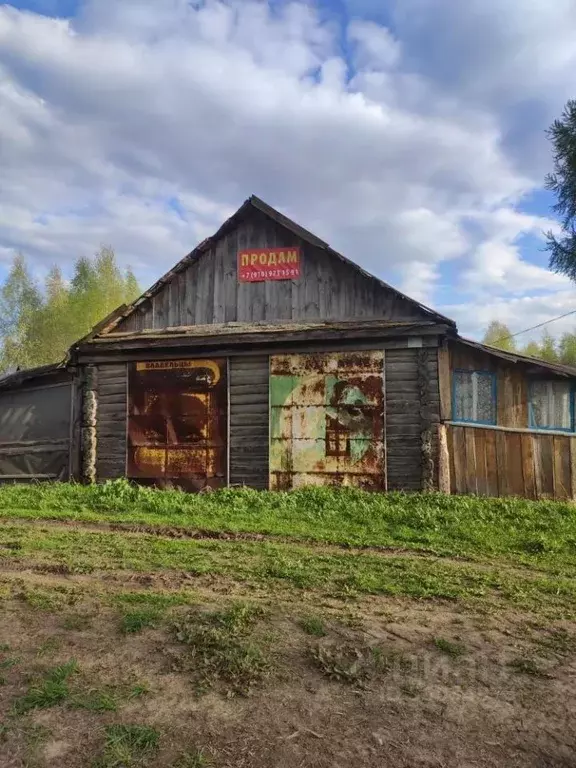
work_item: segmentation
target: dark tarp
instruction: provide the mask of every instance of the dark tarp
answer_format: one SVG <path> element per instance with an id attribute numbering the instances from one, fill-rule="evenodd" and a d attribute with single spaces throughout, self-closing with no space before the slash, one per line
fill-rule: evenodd
<path id="1" fill-rule="evenodd" d="M 69 450 L 71 407 L 71 382 L 28 389 L 5 390 L 0 392 L 0 480 L 49 479 L 66 480 L 69 475 Z"/>

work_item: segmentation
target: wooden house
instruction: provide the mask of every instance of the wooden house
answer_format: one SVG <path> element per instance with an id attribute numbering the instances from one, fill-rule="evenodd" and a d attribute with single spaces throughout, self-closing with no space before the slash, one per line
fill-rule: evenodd
<path id="1" fill-rule="evenodd" d="M 228 485 L 278 489 L 327 484 L 350 485 L 373 490 L 443 490 L 447 492 L 574 498 L 573 442 L 576 437 L 572 391 L 576 370 L 501 352 L 460 338 L 454 322 L 397 291 L 330 248 L 326 243 L 253 196 L 212 236 L 203 242 L 130 306 L 122 306 L 71 348 L 65 367 L 54 367 L 47 377 L 67 376 L 69 398 L 60 405 L 62 417 L 67 407 L 68 449 L 67 476 L 93 482 L 125 476 L 140 483 L 197 490 Z M 13 393 L 25 391 L 21 381 L 8 376 L 0 393 L 0 425 L 9 418 Z"/>
<path id="2" fill-rule="evenodd" d="M 576 426 L 574 412 L 576 369 L 570 366 L 550 363 L 517 354 L 509 353 L 457 337 L 448 339 L 439 356 L 441 403 L 441 420 L 446 433 L 446 448 L 450 463 L 448 471 L 451 492 L 496 496 L 514 495 L 535 498 L 576 499 Z"/>

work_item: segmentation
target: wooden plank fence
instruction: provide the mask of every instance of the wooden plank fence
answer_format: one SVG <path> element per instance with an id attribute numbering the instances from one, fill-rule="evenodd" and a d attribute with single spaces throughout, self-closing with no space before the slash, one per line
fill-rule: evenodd
<path id="1" fill-rule="evenodd" d="M 500 428 L 489 428 L 472 425 L 442 425 L 446 430 L 446 439 L 449 457 L 450 488 L 452 493 L 491 496 L 518 496 L 533 499 L 567 500 L 576 498 L 576 436 Z"/>

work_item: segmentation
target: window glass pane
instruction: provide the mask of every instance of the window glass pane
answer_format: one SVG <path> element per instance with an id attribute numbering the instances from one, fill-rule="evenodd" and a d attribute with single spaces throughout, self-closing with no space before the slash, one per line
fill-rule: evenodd
<path id="1" fill-rule="evenodd" d="M 531 383 L 530 392 L 530 402 L 531 426 L 541 428 L 572 429 L 570 404 L 571 398 L 570 383 L 557 381 L 537 381 Z"/>
<path id="2" fill-rule="evenodd" d="M 462 421 L 496 424 L 496 407 L 494 389 L 494 377 L 491 373 L 472 371 L 455 371 L 453 375 L 455 384 L 454 391 L 454 420 Z"/>
<path id="3" fill-rule="evenodd" d="M 493 423 L 495 421 L 495 416 L 493 384 L 493 379 L 492 375 L 478 373 L 472 373 L 473 381 L 477 386 L 477 406 L 474 421 Z"/>
<path id="4" fill-rule="evenodd" d="M 471 420 L 472 416 L 473 406 L 472 379 L 470 373 L 456 371 L 454 374 L 455 385 L 454 390 L 455 397 L 454 408 L 454 418 L 457 420 Z"/>

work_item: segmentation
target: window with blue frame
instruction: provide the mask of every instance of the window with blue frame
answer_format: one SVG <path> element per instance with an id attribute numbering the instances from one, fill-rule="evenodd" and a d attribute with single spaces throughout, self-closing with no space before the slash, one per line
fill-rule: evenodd
<path id="1" fill-rule="evenodd" d="M 453 375 L 453 421 L 496 425 L 496 376 L 493 372 L 462 370 L 454 370 Z"/>
<path id="2" fill-rule="evenodd" d="M 529 424 L 531 428 L 573 431 L 574 427 L 574 411 L 572 386 L 570 382 L 552 380 L 548 381 L 539 380 L 530 382 L 529 389 Z"/>

